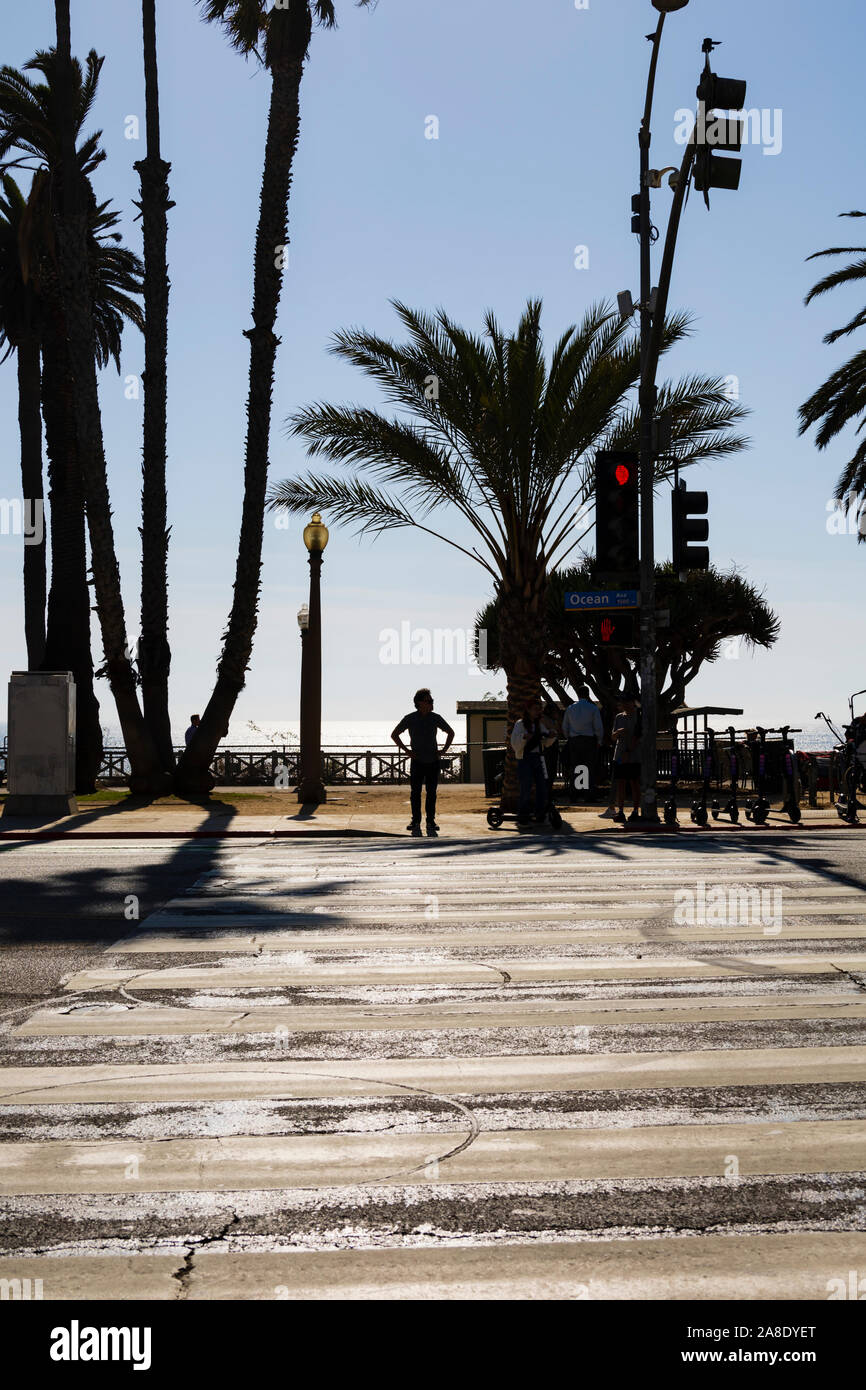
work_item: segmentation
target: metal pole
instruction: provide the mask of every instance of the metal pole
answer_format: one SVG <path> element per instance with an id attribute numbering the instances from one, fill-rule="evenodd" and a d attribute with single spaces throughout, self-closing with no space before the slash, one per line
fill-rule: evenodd
<path id="1" fill-rule="evenodd" d="M 653 424 L 656 405 L 655 373 L 651 370 L 652 360 L 651 347 L 653 318 L 650 306 L 651 290 L 651 213 L 648 177 L 650 162 L 651 131 L 650 126 L 655 78 L 665 14 L 661 14 L 653 39 L 644 115 L 639 134 L 640 164 L 640 334 L 641 376 L 639 394 L 640 427 L 640 566 L 641 617 L 640 632 L 640 682 L 642 728 L 641 751 L 641 820 L 647 822 L 659 822 L 656 800 L 657 759 L 656 634 L 653 508 L 654 492 Z"/>
<path id="2" fill-rule="evenodd" d="M 309 625 L 302 638 L 301 706 L 301 780 L 298 792 L 298 800 L 305 804 L 325 802 L 326 795 L 321 775 L 321 618 L 320 579 L 322 563 L 322 551 L 311 550 L 309 554 L 310 574 Z"/>

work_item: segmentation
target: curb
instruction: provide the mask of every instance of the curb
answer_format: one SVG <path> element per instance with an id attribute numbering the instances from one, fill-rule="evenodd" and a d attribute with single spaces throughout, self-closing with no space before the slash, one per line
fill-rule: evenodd
<path id="1" fill-rule="evenodd" d="M 330 829 L 302 830 L 208 830 L 200 831 L 128 830 L 110 831 L 90 830 L 78 831 L 73 830 L 35 831 L 18 830 L 0 831 L 0 840 L 29 841 L 103 839 L 131 839 L 140 840 L 163 839 L 206 839 L 251 838 L 259 840 L 273 838 L 339 838 L 362 837 L 412 838 L 393 832 L 372 829 L 368 830 L 349 829 L 335 830 Z"/>
<path id="2" fill-rule="evenodd" d="M 416 837 L 401 832 L 372 829 L 337 829 L 283 830 L 201 830 L 197 831 L 143 830 L 0 830 L 0 841 L 43 842 L 62 840 L 186 840 L 330 838 L 385 838 L 393 840 L 411 840 Z M 837 823 L 764 824 L 759 827 L 751 824 L 699 826 L 690 825 L 672 826 L 660 825 L 604 826 L 581 829 L 570 827 L 564 838 L 605 835 L 623 836 L 634 835 L 728 835 L 732 832 L 748 835 L 792 831 L 796 833 L 866 831 L 865 824 L 851 825 L 841 821 Z M 501 832 L 490 828 L 480 835 L 444 834 L 436 839 L 485 841 Z M 505 832 L 515 839 L 526 839 L 527 831 Z M 550 832 L 544 838 L 556 839 L 556 832 Z"/>

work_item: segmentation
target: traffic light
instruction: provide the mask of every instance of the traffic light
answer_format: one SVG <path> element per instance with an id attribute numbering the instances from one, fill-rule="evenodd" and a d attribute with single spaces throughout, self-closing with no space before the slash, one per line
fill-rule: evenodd
<path id="1" fill-rule="evenodd" d="M 639 643 L 639 627 L 638 616 L 635 612 L 612 609 L 605 611 L 591 611 L 583 610 L 574 614 L 581 638 L 585 642 L 601 649 L 636 648 Z"/>
<path id="2" fill-rule="evenodd" d="M 601 615 L 596 615 L 593 620 L 593 631 L 601 648 L 632 648 L 638 645 L 636 617 L 634 613 L 611 612 Z"/>
<path id="3" fill-rule="evenodd" d="M 626 577 L 636 574 L 639 565 L 638 536 L 639 457 L 635 452 L 601 451 L 596 456 L 596 562 L 598 571 L 602 574 Z"/>
<path id="4" fill-rule="evenodd" d="M 709 190 L 715 188 L 734 191 L 739 187 L 742 165 L 742 159 L 719 158 L 719 152 L 739 152 L 742 147 L 745 122 L 713 114 L 722 111 L 742 111 L 745 105 L 747 84 L 744 80 L 720 78 L 707 67 L 697 88 L 697 94 L 700 104 L 694 138 L 697 148 L 695 176 L 695 188 L 704 194 L 705 203 L 709 206 Z"/>
<path id="5" fill-rule="evenodd" d="M 708 494 L 704 492 L 691 492 L 686 489 L 686 484 L 681 482 L 672 492 L 673 568 L 677 573 L 692 570 L 707 570 L 710 566 L 708 546 L 691 543 L 709 540 L 709 520 L 691 519 L 705 517 L 708 512 Z"/>

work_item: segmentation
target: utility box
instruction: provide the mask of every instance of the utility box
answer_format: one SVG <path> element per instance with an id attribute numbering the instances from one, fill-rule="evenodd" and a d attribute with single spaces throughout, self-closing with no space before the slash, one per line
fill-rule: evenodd
<path id="1" fill-rule="evenodd" d="M 8 686 L 8 794 L 4 809 L 4 816 L 40 816 L 53 820 L 78 811 L 75 795 L 75 763 L 76 691 L 72 672 L 13 672 Z"/>

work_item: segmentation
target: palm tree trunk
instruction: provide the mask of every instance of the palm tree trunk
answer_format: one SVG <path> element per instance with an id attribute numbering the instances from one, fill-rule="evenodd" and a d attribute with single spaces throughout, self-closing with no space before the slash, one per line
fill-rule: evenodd
<path id="1" fill-rule="evenodd" d="M 166 773 L 175 767 L 168 702 L 168 687 L 171 658 L 168 636 L 167 560 L 169 539 L 166 490 L 167 322 L 170 284 L 167 265 L 167 213 L 170 203 L 167 183 L 170 166 L 160 156 L 157 52 L 156 47 L 155 0 L 143 0 L 142 9 L 146 104 L 147 154 L 135 167 L 140 177 L 144 253 L 145 351 L 142 489 L 142 528 L 141 635 L 138 655 L 144 718 Z"/>
<path id="2" fill-rule="evenodd" d="M 69 0 L 55 0 L 58 65 L 65 97 L 59 207 L 55 211 L 55 231 L 61 275 L 61 293 L 66 323 L 70 365 L 75 385 L 76 433 L 81 459 L 97 608 L 103 641 L 106 671 L 115 700 L 131 770 L 130 789 L 143 794 L 159 794 L 167 785 L 154 744 L 142 716 L 133 669 L 128 655 L 124 609 L 112 527 L 98 394 L 87 248 L 87 220 L 82 180 L 74 148 L 69 17 Z"/>
<path id="3" fill-rule="evenodd" d="M 40 351 L 38 339 L 31 334 L 20 338 L 17 344 L 18 408 L 21 454 L 22 499 L 40 533 L 40 541 L 25 543 L 23 568 L 25 636 L 29 671 L 38 671 L 44 658 L 46 637 L 45 620 L 46 598 L 46 555 L 42 450 L 42 426 L 40 408 L 41 386 Z"/>
<path id="4" fill-rule="evenodd" d="M 309 26 L 292 50 L 276 56 L 272 64 L 272 86 L 255 253 L 254 290 L 252 314 L 254 326 L 244 334 L 251 341 L 243 504 L 233 601 L 214 689 L 204 712 L 198 732 L 179 761 L 175 779 L 176 790 L 187 793 L 211 790 L 214 782 L 208 770 L 220 739 L 227 735 L 230 718 L 245 682 L 257 621 L 275 355 L 279 341 L 274 331 L 282 285 L 283 250 L 287 239 L 287 214 L 292 168 L 299 137 L 299 96 L 304 57 L 309 40 Z M 288 23 L 288 9 L 278 18 Z"/>
<path id="5" fill-rule="evenodd" d="M 510 741 L 512 729 L 530 701 L 541 696 L 543 664 L 546 653 L 544 618 L 546 589 L 546 574 L 542 571 L 532 579 L 525 579 L 518 584 L 512 581 L 500 590 L 498 609 L 500 652 L 501 661 L 506 677 L 507 705 L 507 751 L 501 803 L 504 810 L 513 811 L 517 809 L 519 796 L 516 759 Z"/>
<path id="6" fill-rule="evenodd" d="M 83 487 L 74 413 L 74 385 L 69 366 L 64 323 L 59 303 L 48 307 L 43 337 L 42 397 L 50 488 L 51 584 L 48 600 L 47 629 L 42 670 L 71 670 L 76 687 L 76 792 L 83 795 L 94 791 L 102 757 L 103 743 L 98 702 L 94 690 L 94 674 L 91 645 L 91 607 L 87 573 L 86 525 Z"/>

